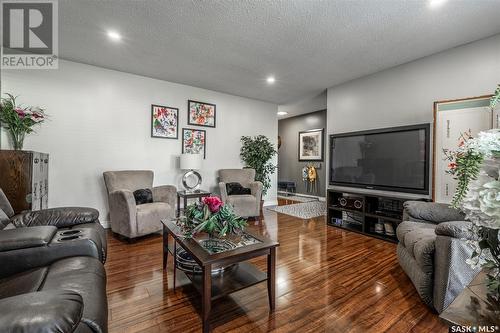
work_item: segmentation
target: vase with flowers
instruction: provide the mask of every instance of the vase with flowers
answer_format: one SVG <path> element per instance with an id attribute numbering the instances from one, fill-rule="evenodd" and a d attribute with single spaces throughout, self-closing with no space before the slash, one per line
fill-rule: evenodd
<path id="1" fill-rule="evenodd" d="M 482 267 L 488 270 L 487 275 L 487 286 L 493 299 L 500 302 L 500 242 L 499 238 L 500 226 L 500 128 L 481 132 L 475 137 L 468 133 L 461 136 L 458 149 L 453 151 L 445 151 L 449 164 L 449 172 L 458 182 L 456 191 L 451 204 L 452 206 L 461 210 L 465 213 L 466 217 L 471 222 L 471 230 L 478 240 L 468 241 L 474 249 L 472 256 L 467 262 L 474 267 Z M 492 111 L 500 99 L 500 85 L 491 101 Z"/>
<path id="2" fill-rule="evenodd" d="M 185 218 L 181 220 L 183 231 L 185 237 L 193 237 L 196 233 L 205 232 L 211 237 L 225 237 L 228 235 L 237 235 L 242 233 L 247 225 L 246 220 L 236 215 L 231 206 L 223 203 L 221 199 L 215 196 L 204 197 L 201 202 L 194 203 L 186 207 L 185 212 Z"/>
<path id="3" fill-rule="evenodd" d="M 26 135 L 34 132 L 34 127 L 42 123 L 47 119 L 43 109 L 36 107 L 25 107 L 16 104 L 16 97 L 10 94 L 6 94 L 8 97 L 0 99 L 0 126 L 8 131 L 12 144 L 14 150 L 22 150 L 23 148 L 24 140 Z"/>

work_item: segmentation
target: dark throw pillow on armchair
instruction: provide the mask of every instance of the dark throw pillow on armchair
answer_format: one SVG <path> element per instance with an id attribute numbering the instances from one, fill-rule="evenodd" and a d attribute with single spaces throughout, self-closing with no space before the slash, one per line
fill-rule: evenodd
<path id="1" fill-rule="evenodd" d="M 133 193 L 136 203 L 136 205 L 139 205 L 153 202 L 153 197 L 151 189 L 140 189 L 133 192 Z"/>
<path id="2" fill-rule="evenodd" d="M 251 193 L 251 189 L 247 188 L 244 188 L 240 183 L 234 182 L 230 182 L 232 183 L 227 183 L 226 186 L 227 195 L 250 195 Z"/>

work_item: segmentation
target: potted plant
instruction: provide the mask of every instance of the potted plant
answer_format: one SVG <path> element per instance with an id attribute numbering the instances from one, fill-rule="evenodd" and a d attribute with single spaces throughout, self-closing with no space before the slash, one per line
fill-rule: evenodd
<path id="1" fill-rule="evenodd" d="M 246 220 L 236 215 L 230 205 L 224 204 L 221 199 L 215 196 L 209 196 L 211 197 L 206 197 L 200 202 L 194 203 L 186 207 L 185 212 L 185 218 L 180 221 L 184 230 L 184 237 L 191 237 L 200 232 L 205 232 L 211 236 L 209 237 L 225 237 L 228 235 L 237 235 L 241 233 L 247 225 Z"/>
<path id="2" fill-rule="evenodd" d="M 33 133 L 35 125 L 43 123 L 46 117 L 44 110 L 38 107 L 23 107 L 19 105 L 16 105 L 16 97 L 10 94 L 6 94 L 8 97 L 0 99 L 0 125 L 8 131 L 11 139 L 14 150 L 22 150 L 26 134 Z"/>
<path id="3" fill-rule="evenodd" d="M 482 267 L 487 269 L 487 286 L 492 297 L 500 303 L 500 166 L 500 129 L 494 129 L 481 132 L 474 138 L 469 134 L 462 135 L 458 149 L 454 151 L 446 151 L 449 162 L 449 171 L 458 181 L 457 189 L 452 202 L 453 207 L 461 209 L 465 214 L 467 220 L 471 221 L 471 230 L 477 237 L 477 241 L 469 241 L 474 249 L 472 256 L 467 262 L 474 267 Z M 492 111 L 500 100 L 500 84 L 490 102 Z"/>
<path id="4" fill-rule="evenodd" d="M 255 169 L 256 175 L 256 180 L 261 182 L 263 186 L 263 195 L 264 197 L 271 186 L 270 175 L 275 172 L 276 168 L 270 161 L 277 152 L 274 146 L 266 136 L 262 135 L 259 135 L 254 137 L 246 136 L 241 136 L 242 148 L 241 146 L 240 156 L 246 167 Z M 261 208 L 263 203 L 261 199 Z"/>

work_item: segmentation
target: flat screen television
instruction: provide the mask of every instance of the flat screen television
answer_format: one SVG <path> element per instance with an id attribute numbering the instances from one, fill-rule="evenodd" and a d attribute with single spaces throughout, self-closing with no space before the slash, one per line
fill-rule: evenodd
<path id="1" fill-rule="evenodd" d="M 333 185 L 421 194 L 429 195 L 429 184 L 430 128 L 429 124 L 416 125 L 330 135 L 330 184 Z"/>

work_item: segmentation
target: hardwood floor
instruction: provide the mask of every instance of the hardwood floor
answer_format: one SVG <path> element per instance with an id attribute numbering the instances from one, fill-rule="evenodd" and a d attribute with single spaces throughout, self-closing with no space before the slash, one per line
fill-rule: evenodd
<path id="1" fill-rule="evenodd" d="M 264 223 L 257 225 L 252 221 L 248 227 L 281 242 L 277 254 L 276 310 L 273 314 L 269 312 L 268 302 L 265 283 L 241 291 L 212 303 L 211 326 L 214 332 L 436 332 L 447 332 L 447 328 L 439 320 L 420 300 L 412 284 L 397 263 L 394 244 L 327 226 L 324 217 L 307 220 L 302 220 L 266 210 Z M 201 330 L 199 295 L 182 273 L 177 274 L 177 292 L 172 291 L 172 265 L 167 273 L 162 272 L 162 244 L 160 235 L 148 237 L 131 244 L 115 239 L 109 234 L 109 252 L 106 267 L 108 278 L 109 332 L 197 332 Z M 251 261 L 265 271 L 266 262 L 264 258 Z"/>

